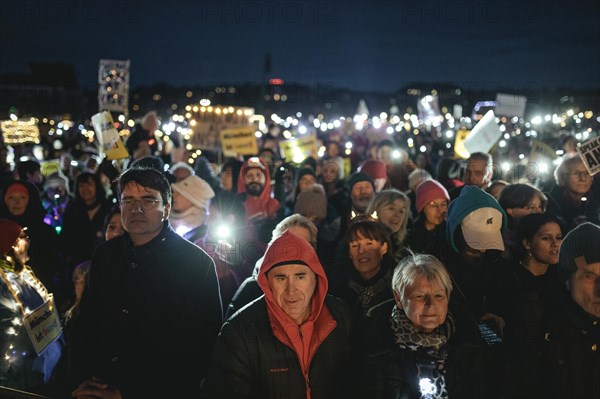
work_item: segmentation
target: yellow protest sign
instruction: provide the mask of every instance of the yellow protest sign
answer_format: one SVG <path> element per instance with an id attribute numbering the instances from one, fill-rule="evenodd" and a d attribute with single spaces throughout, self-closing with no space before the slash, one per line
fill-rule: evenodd
<path id="1" fill-rule="evenodd" d="M 229 129 L 220 131 L 221 144 L 223 153 L 226 157 L 241 155 L 256 155 L 258 152 L 258 145 L 255 134 L 255 128 L 251 126 L 239 128 Z"/>
<path id="2" fill-rule="evenodd" d="M 115 127 L 111 114 L 106 111 L 104 111 L 92 116 L 92 124 L 97 135 L 98 140 L 100 144 L 100 151 L 106 153 L 106 158 L 109 160 L 115 160 L 129 157 L 129 154 L 121 139 L 119 134 Z"/>
<path id="3" fill-rule="evenodd" d="M 461 129 L 456 132 L 454 147 L 455 158 L 467 159 L 470 155 L 469 151 L 465 147 L 464 143 L 466 139 L 470 133 L 470 131 L 465 129 Z"/>
<path id="4" fill-rule="evenodd" d="M 539 140 L 534 139 L 532 141 L 529 159 L 530 162 L 535 162 L 540 161 L 543 159 L 548 160 L 553 160 L 557 157 L 555 149 Z"/>
<path id="5" fill-rule="evenodd" d="M 59 161 L 55 160 L 51 160 L 53 161 L 49 161 L 43 162 L 41 164 L 41 172 L 44 177 L 48 177 L 49 176 L 53 173 L 60 173 L 61 171 Z"/>
<path id="6" fill-rule="evenodd" d="M 317 139 L 316 135 L 310 135 L 302 137 L 286 140 L 279 143 L 280 152 L 282 157 L 286 159 L 286 161 L 291 161 L 295 163 L 300 163 L 309 156 L 317 156 L 318 147 L 317 146 Z"/>

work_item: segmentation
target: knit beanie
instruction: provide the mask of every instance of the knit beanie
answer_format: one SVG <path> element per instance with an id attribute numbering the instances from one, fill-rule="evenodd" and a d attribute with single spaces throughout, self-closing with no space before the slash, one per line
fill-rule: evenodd
<path id="1" fill-rule="evenodd" d="M 412 171 L 408 176 L 408 187 L 411 191 L 415 191 L 417 186 L 423 182 L 432 179 L 431 174 L 427 170 L 418 168 Z"/>
<path id="2" fill-rule="evenodd" d="M 5 219 L 0 219 L 0 230 L 3 234 L 0 234 L 0 245 L 1 255 L 5 255 L 9 253 L 12 247 L 20 236 L 22 229 L 20 225 L 15 222 L 11 220 Z"/>
<path id="3" fill-rule="evenodd" d="M 578 258 L 583 256 L 587 264 L 600 262 L 600 226 L 587 222 L 577 226 L 566 235 L 563 240 L 560 247 L 558 270 L 559 276 L 563 282 L 568 280 L 569 278 L 577 269 Z"/>
<path id="4" fill-rule="evenodd" d="M 315 170 L 309 167 L 304 167 L 299 170 L 297 179 L 298 181 L 305 175 L 312 175 L 315 179 L 316 181 L 316 174 Z"/>
<path id="5" fill-rule="evenodd" d="M 437 199 L 447 199 L 445 200 L 450 201 L 449 195 L 445 187 L 435 180 L 426 180 L 418 185 L 416 189 L 416 208 L 419 213 L 422 211 L 426 204 Z"/>
<path id="6" fill-rule="evenodd" d="M 366 160 L 358 169 L 358 171 L 366 174 L 370 176 L 374 179 L 387 178 L 387 170 L 385 162 L 374 160 Z"/>
<path id="7" fill-rule="evenodd" d="M 327 212 L 327 197 L 323 186 L 319 184 L 313 184 L 298 195 L 294 208 L 294 213 L 297 213 L 307 217 L 310 216 L 316 217 L 321 219 L 325 219 Z"/>
<path id="8" fill-rule="evenodd" d="M 373 178 L 367 174 L 362 172 L 356 172 L 350 177 L 348 185 L 349 186 L 349 190 L 352 191 L 353 186 L 357 183 L 363 181 L 368 181 L 373 187 L 375 190 Z"/>
<path id="9" fill-rule="evenodd" d="M 172 185 L 173 190 L 177 192 L 190 201 L 197 208 L 208 210 L 210 201 L 215 195 L 214 191 L 206 181 L 195 175 L 192 175 L 181 181 L 173 184 Z"/>
<path id="10" fill-rule="evenodd" d="M 479 188 L 475 186 L 464 186 L 459 197 L 453 200 L 448 207 L 446 228 L 447 238 L 451 247 L 457 252 L 459 252 L 454 239 L 454 234 L 459 225 L 461 225 L 465 240 L 470 247 L 481 250 L 493 249 L 504 250 L 502 234 L 506 227 L 506 214 L 495 198 Z"/>
<path id="11" fill-rule="evenodd" d="M 50 188 L 57 188 L 61 187 L 68 195 L 69 189 L 68 181 L 66 177 L 60 173 L 55 172 L 48 176 L 45 181 L 44 185 L 44 189 L 47 190 Z"/>

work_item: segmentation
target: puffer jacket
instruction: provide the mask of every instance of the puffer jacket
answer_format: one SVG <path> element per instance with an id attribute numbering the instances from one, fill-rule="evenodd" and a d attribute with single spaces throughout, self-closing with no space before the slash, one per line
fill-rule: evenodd
<path id="1" fill-rule="evenodd" d="M 322 267 L 314 251 L 308 242 L 288 231 L 271 243 L 264 257 L 257 280 L 265 295 L 245 306 L 223 325 L 213 356 L 209 374 L 206 379 L 202 394 L 203 398 L 321 398 L 344 397 L 352 377 L 350 369 L 352 365 L 352 318 L 350 309 L 339 299 L 326 295 L 328 284 Z M 306 264 L 316 275 L 317 283 L 311 301 L 311 314 L 300 326 L 277 305 L 267 279 L 267 272 L 283 262 Z"/>

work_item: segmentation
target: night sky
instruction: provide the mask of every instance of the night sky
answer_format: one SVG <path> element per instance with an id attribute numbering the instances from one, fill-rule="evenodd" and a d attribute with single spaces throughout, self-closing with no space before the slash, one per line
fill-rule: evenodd
<path id="1" fill-rule="evenodd" d="M 555 87 L 600 88 L 600 5 L 590 1 L 518 1 L 513 2 L 441 1 L 333 1 L 233 2 L 159 1 L 42 1 L 0 0 L 0 73 L 15 72 L 26 73 L 29 61 L 74 63 L 81 87 L 94 87 L 97 82 L 98 59 L 131 59 L 131 86 L 163 82 L 178 86 L 263 81 L 265 53 L 271 53 L 272 75 L 291 82 L 310 84 L 320 83 L 362 90 L 393 91 L 410 81 L 447 82 L 475 87 Z"/>

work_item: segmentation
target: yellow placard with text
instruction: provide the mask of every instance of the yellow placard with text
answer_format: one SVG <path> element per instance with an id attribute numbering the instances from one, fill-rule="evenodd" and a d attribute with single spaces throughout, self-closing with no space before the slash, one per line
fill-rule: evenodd
<path id="1" fill-rule="evenodd" d="M 529 162 L 535 162 L 540 161 L 543 159 L 549 160 L 553 160 L 557 157 L 555 149 L 539 140 L 534 139 L 532 142 L 529 158 Z"/>
<path id="2" fill-rule="evenodd" d="M 279 143 L 281 156 L 287 160 L 285 161 L 291 161 L 295 163 L 300 163 L 309 156 L 317 157 L 318 147 L 317 138 L 315 134 L 302 137 L 286 140 Z"/>
<path id="3" fill-rule="evenodd" d="M 239 128 L 229 129 L 220 131 L 220 135 L 222 150 L 225 157 L 234 157 L 238 155 L 257 155 L 259 150 L 257 140 L 255 134 L 256 129 L 252 126 Z"/>

